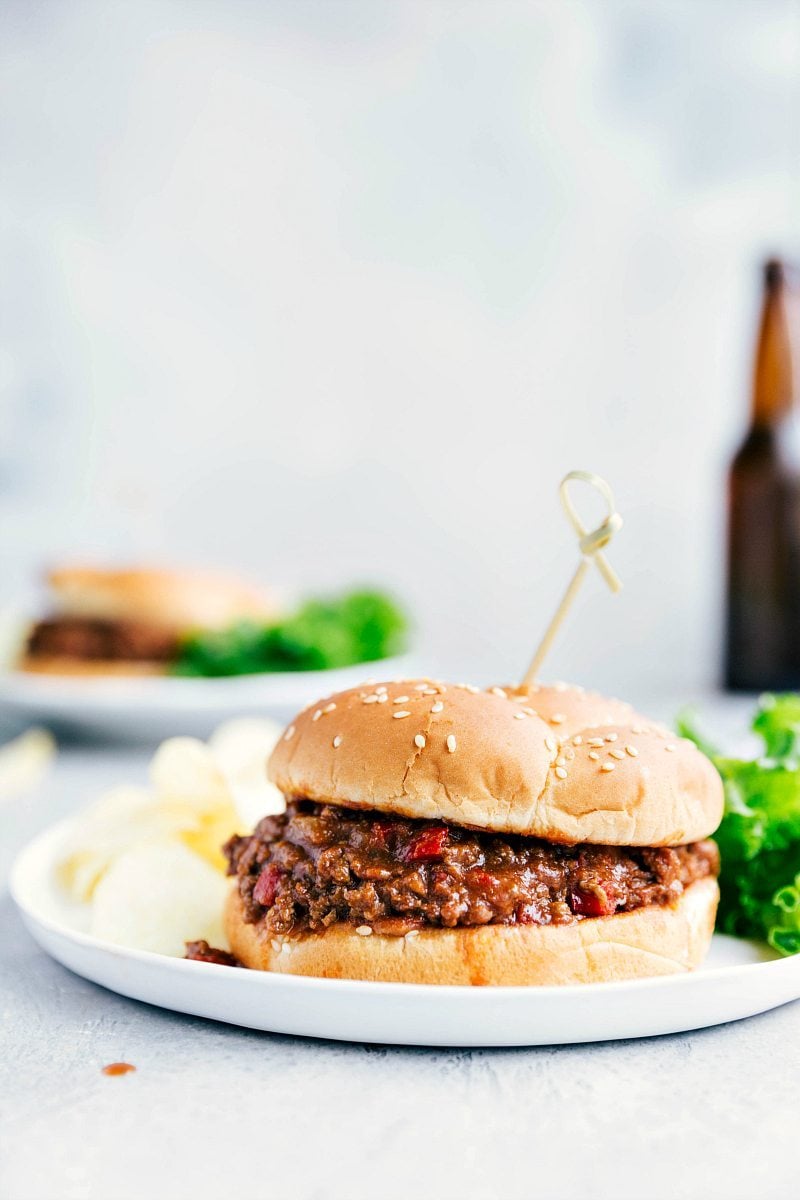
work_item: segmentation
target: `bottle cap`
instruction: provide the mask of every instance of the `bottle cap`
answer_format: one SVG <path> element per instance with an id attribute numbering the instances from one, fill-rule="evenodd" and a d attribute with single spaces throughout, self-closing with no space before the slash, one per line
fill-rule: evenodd
<path id="1" fill-rule="evenodd" d="M 764 266 L 764 277 L 765 285 L 769 288 L 774 288 L 783 284 L 785 279 L 784 264 L 780 259 L 774 258 L 767 260 Z"/>

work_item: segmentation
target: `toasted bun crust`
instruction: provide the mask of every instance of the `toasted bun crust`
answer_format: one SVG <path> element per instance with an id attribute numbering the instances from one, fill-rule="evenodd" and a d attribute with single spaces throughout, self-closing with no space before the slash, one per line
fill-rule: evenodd
<path id="1" fill-rule="evenodd" d="M 25 655 L 19 660 L 18 669 L 30 673 L 44 675 L 94 677 L 117 676 L 144 676 L 163 675 L 167 673 L 168 665 L 162 662 L 149 662 L 138 660 L 86 660 L 61 656 L 35 656 Z"/>
<path id="2" fill-rule="evenodd" d="M 350 689 L 306 709 L 287 730 L 269 760 L 269 777 L 288 798 L 306 798 L 347 807 L 372 809 L 570 843 L 653 846 L 680 845 L 707 837 L 715 830 L 723 814 L 722 781 L 709 761 L 690 743 L 637 716 L 627 705 L 576 689 L 543 687 L 523 694 L 500 689 L 483 692 L 464 686 L 412 680 Z"/>
<path id="3" fill-rule="evenodd" d="M 50 571 L 46 580 L 57 598 L 61 611 L 68 615 L 106 620 L 128 620 L 147 623 L 166 630 L 179 632 L 195 628 L 216 629 L 246 618 L 260 619 L 274 615 L 275 607 L 268 597 L 236 579 L 210 573 L 149 569 L 105 570 L 88 567 L 66 567 Z"/>
<path id="4" fill-rule="evenodd" d="M 630 912 L 559 926 L 486 926 L 463 929 L 427 929 L 412 937 L 361 936 L 350 927 L 337 925 L 322 934 L 308 934 L 299 938 L 270 938 L 243 920 L 241 900 L 235 887 L 229 894 L 223 923 L 233 952 L 247 967 L 280 973 L 342 979 L 429 984 L 501 986 L 596 983 L 684 972 L 699 966 L 710 944 L 718 899 L 717 883 L 711 878 L 696 881 L 673 906 L 651 906 Z"/>

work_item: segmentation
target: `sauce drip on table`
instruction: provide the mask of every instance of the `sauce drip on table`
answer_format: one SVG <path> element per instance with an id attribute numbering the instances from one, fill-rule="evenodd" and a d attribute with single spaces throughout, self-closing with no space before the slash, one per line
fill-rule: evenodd
<path id="1" fill-rule="evenodd" d="M 128 1074 L 136 1071 L 136 1067 L 130 1063 L 124 1062 L 113 1062 L 102 1067 L 102 1074 L 109 1076 L 119 1076 Z"/>

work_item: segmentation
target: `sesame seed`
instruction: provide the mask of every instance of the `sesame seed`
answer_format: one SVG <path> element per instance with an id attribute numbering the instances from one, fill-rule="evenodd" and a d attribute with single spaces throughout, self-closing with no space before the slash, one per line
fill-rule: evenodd
<path id="1" fill-rule="evenodd" d="M 674 743 L 667 743 L 664 748 L 666 751 L 673 752 L 675 751 L 677 747 Z"/>
<path id="2" fill-rule="evenodd" d="M 314 714 L 313 713 L 312 721 L 316 721 L 320 718 L 322 714 L 322 710 L 317 709 L 319 710 L 316 710 Z"/>
<path id="3" fill-rule="evenodd" d="M 640 724 L 631 726 L 631 731 L 635 734 L 639 735 L 645 733 L 646 731 L 645 727 Z"/>
<path id="4" fill-rule="evenodd" d="M 638 756 L 638 751 L 635 746 L 630 745 L 626 745 L 625 750 L 629 756 L 634 758 Z"/>
<path id="5" fill-rule="evenodd" d="M 288 940 L 285 940 L 281 946 L 281 954 L 289 954 L 291 950 L 291 946 Z"/>
<path id="6" fill-rule="evenodd" d="M 609 751 L 610 757 L 618 761 L 623 760 L 625 756 L 624 752 L 617 749 L 613 749 Z"/>
<path id="7" fill-rule="evenodd" d="M 409 701 L 410 697 L 406 695 L 404 695 L 394 698 L 393 703 L 395 704 L 406 703 Z"/>
<path id="8" fill-rule="evenodd" d="M 290 725 L 287 729 L 284 735 L 284 740 L 288 741 L 294 736 L 295 730 L 295 725 Z"/>
<path id="9" fill-rule="evenodd" d="M 424 748 L 426 744 L 426 739 L 424 735 L 419 733 L 415 736 L 414 741 L 415 745 L 420 749 Z"/>
<path id="10" fill-rule="evenodd" d="M 557 766 L 555 769 L 555 773 L 557 777 L 563 780 L 567 778 L 567 773 L 566 769 L 562 766 Z"/>
<path id="11" fill-rule="evenodd" d="M 588 758 L 594 761 L 598 761 L 600 757 L 598 751 L 593 750 L 588 753 Z"/>
<path id="12" fill-rule="evenodd" d="M 425 695 L 438 695 L 439 693 L 436 688 L 426 688 L 424 692 Z"/>
<path id="13" fill-rule="evenodd" d="M 380 685 L 375 688 L 376 693 L 387 693 L 387 685 Z"/>
<path id="14" fill-rule="evenodd" d="M 615 731 L 606 735 L 605 740 L 606 742 L 611 743 L 615 742 L 618 738 L 618 735 Z"/>
<path id="15" fill-rule="evenodd" d="M 594 737 L 589 739 L 587 743 L 590 747 L 599 748 L 604 745 L 604 739 L 599 737 Z"/>
<path id="16" fill-rule="evenodd" d="M 342 741 L 341 735 L 336 735 L 333 740 L 332 743 L 333 748 L 337 748 L 341 745 Z"/>
<path id="17" fill-rule="evenodd" d="M 372 704 L 378 702 L 379 698 L 378 695 L 373 693 L 373 694 L 366 696 L 364 700 L 364 704 Z"/>
<path id="18" fill-rule="evenodd" d="M 384 692 L 378 695 L 377 700 L 378 703 L 386 703 L 388 699 L 388 695 Z"/>
<path id="19" fill-rule="evenodd" d="M 549 719 L 551 724 L 560 724 L 564 722 L 566 718 L 564 714 L 560 713 L 554 713 Z"/>
<path id="20" fill-rule="evenodd" d="M 478 694 L 480 690 L 477 686 L 471 685 L 466 685 L 462 685 L 466 690 L 472 694 Z"/>
<path id="21" fill-rule="evenodd" d="M 447 749 L 451 753 L 455 752 L 457 746 L 457 742 L 455 737 L 453 734 L 449 734 L 446 740 Z"/>
<path id="22" fill-rule="evenodd" d="M 515 719 L 519 720 L 526 719 L 526 713 L 521 711 L 513 714 Z"/>
<path id="23" fill-rule="evenodd" d="M 408 709 L 395 712 L 392 714 L 395 719 L 399 719 L 407 717 L 411 715 L 411 713 Z"/>
<path id="24" fill-rule="evenodd" d="M 335 702 L 331 702 L 324 707 L 323 713 L 327 714 L 335 710 L 337 706 Z"/>
<path id="25" fill-rule="evenodd" d="M 608 762 L 603 763 L 601 767 L 601 771 L 606 772 L 612 772 L 615 768 L 615 763 L 606 761 Z"/>
<path id="26" fill-rule="evenodd" d="M 566 765 L 567 759 L 560 755 L 555 761 L 555 765 L 560 767 L 564 767 Z"/>
<path id="27" fill-rule="evenodd" d="M 413 690 L 424 692 L 428 689 L 428 683 L 420 683 L 415 685 Z"/>
<path id="28" fill-rule="evenodd" d="M 576 735 L 573 739 L 573 743 L 576 747 L 582 745 L 583 741 L 581 735 Z"/>
<path id="29" fill-rule="evenodd" d="M 497 686 L 493 686 L 488 690 L 493 694 L 503 698 L 507 698 L 506 694 L 503 689 Z"/>
<path id="30" fill-rule="evenodd" d="M 411 938 L 415 937 L 419 935 L 419 929 L 411 929 L 403 936 L 406 938 Z"/>
<path id="31" fill-rule="evenodd" d="M 362 936 L 370 936 L 373 932 L 372 928 L 368 925 L 361 925 L 356 928 L 356 933 Z"/>
<path id="32" fill-rule="evenodd" d="M 444 704 L 440 701 L 436 701 L 431 707 L 431 713 L 434 714 L 439 712 L 443 710 Z"/>
<path id="33" fill-rule="evenodd" d="M 557 743 L 551 736 L 547 736 L 544 740 L 545 747 L 551 752 L 555 752 L 557 748 Z"/>

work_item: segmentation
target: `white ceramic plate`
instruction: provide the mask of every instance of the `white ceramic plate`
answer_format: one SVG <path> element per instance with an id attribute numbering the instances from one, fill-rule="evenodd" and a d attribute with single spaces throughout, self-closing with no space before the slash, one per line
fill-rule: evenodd
<path id="1" fill-rule="evenodd" d="M 334 670 L 265 674 L 225 678 L 143 677 L 111 677 L 105 678 L 49 676 L 10 670 L 0 676 L 0 708 L 22 719 L 127 736 L 160 737 L 179 734 L 207 735 L 221 721 L 237 715 L 255 713 L 284 721 L 316 698 L 355 685 L 369 677 L 389 679 L 414 673 L 409 657 L 401 657 Z"/>
<path id="2" fill-rule="evenodd" d="M 70 822 L 63 822 L 40 835 L 19 856 L 12 871 L 11 892 L 31 933 L 46 952 L 78 974 L 123 995 L 180 1012 L 265 1031 L 359 1042 L 438 1046 L 509 1046 L 561 1044 L 650 1036 L 702 1028 L 754 1015 L 800 997 L 800 957 L 776 959 L 764 946 L 717 935 L 706 964 L 695 974 L 621 983 L 547 988 L 472 988 L 351 982 L 274 975 L 170 958 L 106 944 L 86 934 L 86 910 L 66 904 L 54 881 L 54 861 Z"/>

